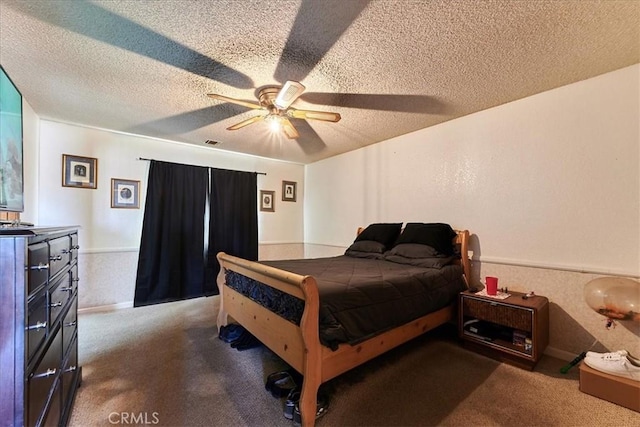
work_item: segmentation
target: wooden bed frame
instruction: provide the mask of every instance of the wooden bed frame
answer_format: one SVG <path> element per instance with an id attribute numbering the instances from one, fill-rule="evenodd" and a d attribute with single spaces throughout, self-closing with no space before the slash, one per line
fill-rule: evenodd
<path id="1" fill-rule="evenodd" d="M 304 376 L 300 404 L 302 426 L 313 426 L 315 422 L 317 392 L 321 384 L 442 324 L 455 319 L 457 301 L 446 307 L 369 339 L 357 345 L 341 344 L 335 352 L 321 344 L 319 338 L 319 293 L 316 280 L 311 276 L 303 276 L 256 262 L 250 261 L 220 252 L 217 256 L 221 267 L 217 280 L 220 293 L 220 307 L 217 321 L 218 329 L 228 324 L 230 317 L 246 329 L 286 362 Z M 305 306 L 299 326 L 281 317 L 227 286 L 225 282 L 225 270 L 231 270 L 296 297 L 304 301 Z M 454 241 L 460 248 L 461 260 L 467 286 L 470 278 L 470 261 L 468 255 L 469 231 L 456 231 L 457 235 Z M 363 230 L 359 227 L 358 234 Z"/>

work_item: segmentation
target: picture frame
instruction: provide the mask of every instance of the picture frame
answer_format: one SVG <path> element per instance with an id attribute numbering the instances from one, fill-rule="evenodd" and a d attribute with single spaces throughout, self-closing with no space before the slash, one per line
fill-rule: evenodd
<path id="1" fill-rule="evenodd" d="M 275 212 L 275 191 L 260 190 L 260 211 L 267 212 Z"/>
<path id="2" fill-rule="evenodd" d="M 139 209 L 140 205 L 140 181 L 136 180 L 121 179 L 117 178 L 111 178 L 111 208 Z"/>
<path id="3" fill-rule="evenodd" d="M 96 158 L 72 155 L 66 154 L 62 154 L 62 186 L 69 187 L 96 189 L 97 187 L 97 177 L 98 161 Z"/>
<path id="4" fill-rule="evenodd" d="M 297 198 L 297 183 L 292 181 L 282 181 L 282 201 L 296 202 Z"/>

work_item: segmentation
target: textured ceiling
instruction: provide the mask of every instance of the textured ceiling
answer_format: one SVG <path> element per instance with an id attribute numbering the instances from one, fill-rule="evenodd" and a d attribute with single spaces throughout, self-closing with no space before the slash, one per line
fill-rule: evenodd
<path id="1" fill-rule="evenodd" d="M 207 140 L 220 141 L 216 148 L 303 163 L 309 163 L 511 101 L 640 62 L 640 1 L 400 1 L 286 0 L 207 1 L 0 1 L 0 62 L 38 115 L 44 118 L 201 145 Z M 339 112 L 343 119 L 337 123 L 291 119 L 301 136 L 295 141 L 269 131 L 266 123 L 259 122 L 233 132 L 225 128 L 255 115 L 257 111 L 207 98 L 209 92 L 254 102 L 258 87 L 282 83 L 288 80 L 301 81 L 308 89 L 292 106 L 296 108 Z"/>

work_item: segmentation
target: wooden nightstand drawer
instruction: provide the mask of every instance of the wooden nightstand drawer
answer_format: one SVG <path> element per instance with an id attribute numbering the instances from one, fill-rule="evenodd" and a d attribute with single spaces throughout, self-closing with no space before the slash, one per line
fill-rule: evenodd
<path id="1" fill-rule="evenodd" d="M 533 315 L 532 310 L 524 308 L 489 302 L 472 298 L 462 298 L 462 308 L 466 316 L 473 317 L 504 326 L 530 332 L 532 329 Z"/>

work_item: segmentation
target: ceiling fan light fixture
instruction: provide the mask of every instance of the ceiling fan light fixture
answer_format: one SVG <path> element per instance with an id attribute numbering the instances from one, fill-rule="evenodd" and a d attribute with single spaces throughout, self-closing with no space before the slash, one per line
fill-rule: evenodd
<path id="1" fill-rule="evenodd" d="M 267 116 L 266 120 L 269 126 L 269 129 L 274 133 L 281 131 L 282 127 L 282 123 L 277 115 L 271 115 Z"/>

